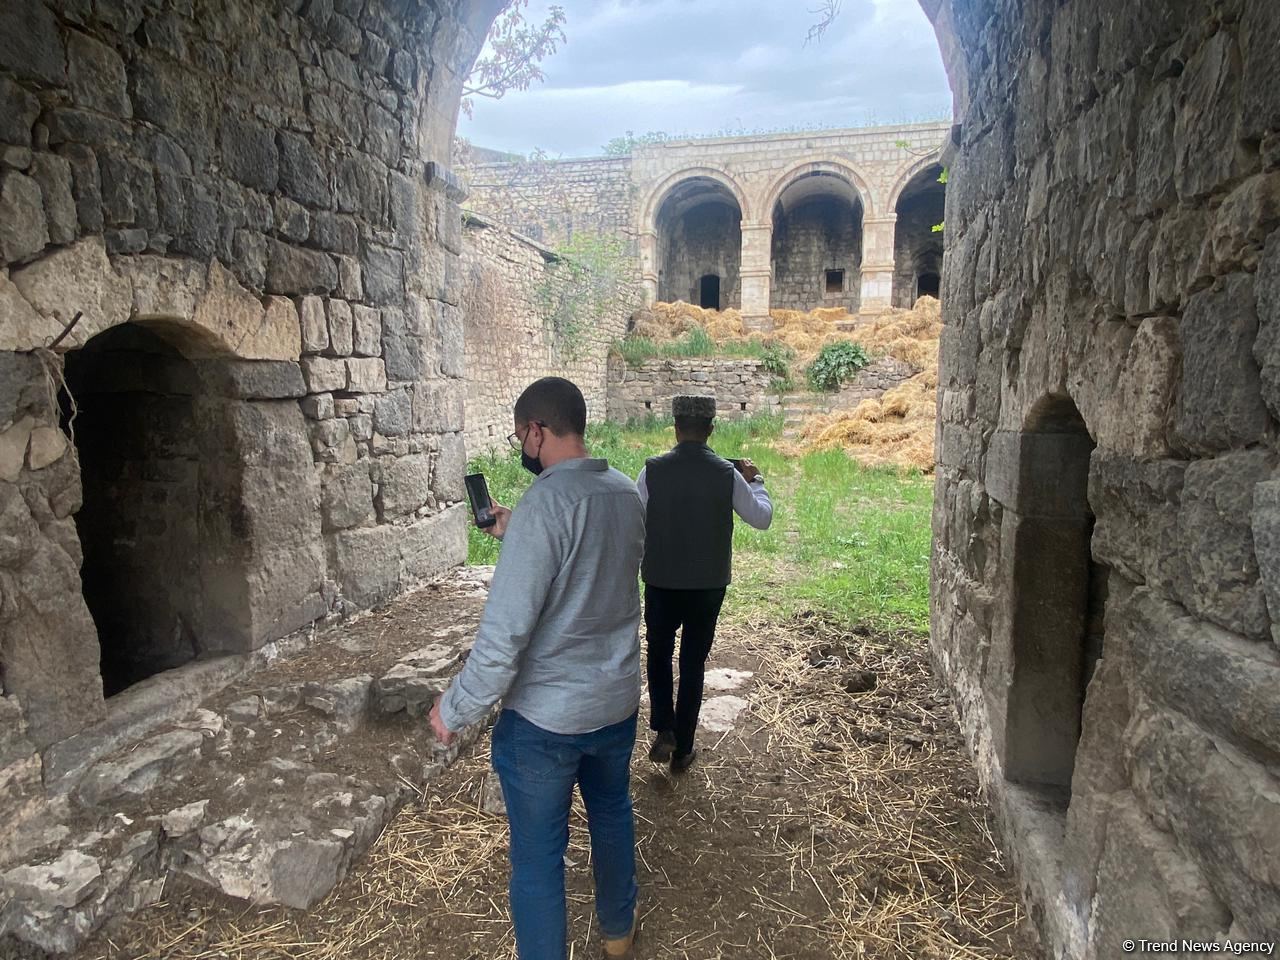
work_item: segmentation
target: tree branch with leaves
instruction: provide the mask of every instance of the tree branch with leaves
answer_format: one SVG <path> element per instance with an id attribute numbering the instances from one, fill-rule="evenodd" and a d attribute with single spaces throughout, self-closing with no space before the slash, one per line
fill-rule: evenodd
<path id="1" fill-rule="evenodd" d="M 530 0 L 510 0 L 492 24 L 487 38 L 485 51 L 475 63 L 463 89 L 462 109 L 468 117 L 472 116 L 475 96 L 496 100 L 513 90 L 525 90 L 544 79 L 540 64 L 567 41 L 564 29 L 566 18 L 563 8 L 557 5 L 550 7 L 546 19 L 538 25 L 525 19 Z"/>

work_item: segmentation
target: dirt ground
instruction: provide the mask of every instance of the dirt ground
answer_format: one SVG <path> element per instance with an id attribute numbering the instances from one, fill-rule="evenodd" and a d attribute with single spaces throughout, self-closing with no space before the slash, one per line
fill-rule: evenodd
<path id="1" fill-rule="evenodd" d="M 698 960 L 725 958 L 1030 958 L 1036 955 L 1011 878 L 989 832 L 985 809 L 944 694 L 931 675 L 921 639 L 842 631 L 812 615 L 785 622 L 749 621 L 723 627 L 712 655 L 721 689 L 708 691 L 710 729 L 700 732 L 700 761 L 679 779 L 646 761 L 648 733 L 642 728 L 633 765 L 642 913 L 640 958 Z M 325 900 L 308 913 L 246 905 L 185 882 L 172 882 L 164 900 L 92 940 L 79 957 L 266 960 L 294 958 L 494 960 L 515 957 L 506 904 L 506 820 L 484 810 L 488 760 L 486 737 L 472 754 L 447 771 L 390 824 L 370 854 Z M 572 958 L 598 956 L 585 825 L 577 807 L 568 860 Z M 376 629 L 397 632 L 394 605 Z"/>

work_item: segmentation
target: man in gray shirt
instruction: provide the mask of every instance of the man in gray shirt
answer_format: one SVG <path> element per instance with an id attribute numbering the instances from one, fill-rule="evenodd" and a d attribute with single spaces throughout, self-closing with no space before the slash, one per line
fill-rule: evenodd
<path id="1" fill-rule="evenodd" d="M 510 901 L 520 960 L 565 960 L 567 925 L 563 861 L 573 789 L 578 784 L 588 814 L 596 892 L 596 908 L 607 957 L 631 957 L 637 890 L 629 774 L 640 694 L 638 573 L 644 544 L 644 509 L 634 483 L 603 460 L 589 458 L 585 447 L 586 405 L 579 388 L 562 378 L 545 378 L 532 384 L 515 403 L 512 443 L 536 479 L 513 511 L 494 503 L 495 526 L 489 531 L 504 542 L 470 658 L 431 713 L 432 728 L 446 745 L 458 730 L 482 719 L 500 698 L 505 706 L 493 731 L 492 759 L 503 790 L 511 832 Z"/>

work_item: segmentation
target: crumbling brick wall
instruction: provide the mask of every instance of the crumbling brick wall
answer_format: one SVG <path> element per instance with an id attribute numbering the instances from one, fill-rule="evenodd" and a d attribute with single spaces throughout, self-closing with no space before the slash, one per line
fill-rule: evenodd
<path id="1" fill-rule="evenodd" d="M 961 114 L 947 188 L 931 639 L 1030 901 L 1054 957 L 1120 957 L 1123 939 L 1274 939 L 1280 927 L 1280 672 L 1280 500 L 1277 496 L 1277 327 L 1280 321 L 1280 89 L 1275 66 L 1280 10 L 1265 0 L 1163 4 L 983 0 L 925 5 L 936 21 Z"/>

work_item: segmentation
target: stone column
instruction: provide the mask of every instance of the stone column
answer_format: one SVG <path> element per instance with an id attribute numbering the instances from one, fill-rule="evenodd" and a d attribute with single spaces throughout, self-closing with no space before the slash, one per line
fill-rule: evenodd
<path id="1" fill-rule="evenodd" d="M 647 230 L 639 234 L 638 242 L 641 276 L 641 282 L 644 293 L 644 301 L 646 306 L 652 306 L 658 299 L 659 293 L 658 270 L 658 241 L 657 234 L 653 231 Z"/>
<path id="2" fill-rule="evenodd" d="M 894 268 L 894 243 L 896 214 L 892 213 L 885 216 L 865 218 L 863 222 L 863 237 L 859 313 L 879 313 L 891 305 L 892 299 Z"/>
<path id="3" fill-rule="evenodd" d="M 771 278 L 771 245 L 772 223 L 743 223 L 741 227 L 742 241 L 740 265 L 741 311 L 745 328 L 753 332 L 770 332 L 773 328 L 773 322 L 769 314 Z"/>

